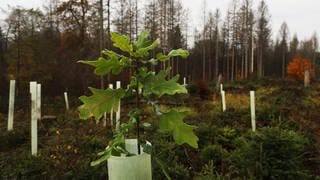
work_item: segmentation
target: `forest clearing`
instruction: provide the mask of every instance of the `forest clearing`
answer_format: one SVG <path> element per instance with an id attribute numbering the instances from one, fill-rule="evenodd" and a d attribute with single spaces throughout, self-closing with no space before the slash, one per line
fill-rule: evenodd
<path id="1" fill-rule="evenodd" d="M 302 39 L 289 31 L 289 25 L 283 20 L 278 31 L 274 32 L 268 4 L 275 5 L 272 1 L 231 0 L 228 9 L 212 9 L 212 1 L 202 0 L 201 5 L 201 18 L 196 18 L 199 24 L 192 23 L 189 10 L 185 6 L 191 7 L 189 0 L 154 0 L 150 1 L 138 0 L 46 0 L 41 8 L 28 8 L 17 6 L 0 7 L 0 179 L 108 179 L 112 180 L 217 179 L 320 179 L 320 79 L 320 57 L 317 31 Z M 271 6 L 273 12 L 277 7 Z"/>

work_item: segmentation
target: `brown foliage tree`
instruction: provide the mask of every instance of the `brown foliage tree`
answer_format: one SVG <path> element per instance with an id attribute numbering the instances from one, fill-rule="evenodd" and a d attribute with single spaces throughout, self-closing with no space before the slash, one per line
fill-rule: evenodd
<path id="1" fill-rule="evenodd" d="M 308 70 L 310 74 L 310 76 L 311 80 L 314 76 L 314 70 L 310 61 L 310 60 L 307 59 L 301 56 L 295 56 L 292 61 L 288 64 L 287 68 L 287 72 L 288 76 L 297 80 L 301 80 L 304 78 L 304 74 L 306 70 Z"/>

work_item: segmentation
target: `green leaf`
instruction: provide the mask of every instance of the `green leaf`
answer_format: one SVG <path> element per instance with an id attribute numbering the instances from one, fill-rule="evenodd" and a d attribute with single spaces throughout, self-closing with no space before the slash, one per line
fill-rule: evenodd
<path id="1" fill-rule="evenodd" d="M 183 58 L 187 58 L 189 55 L 188 51 L 187 50 L 179 49 L 175 49 L 177 50 L 172 50 L 168 55 L 164 55 L 161 53 L 157 54 L 156 57 L 159 61 L 166 61 L 173 57 L 175 57 L 179 56 Z"/>
<path id="2" fill-rule="evenodd" d="M 150 33 L 148 30 L 143 30 L 139 35 L 137 40 L 134 43 L 135 48 L 138 49 L 148 46 L 149 42 L 148 37 Z"/>
<path id="3" fill-rule="evenodd" d="M 111 157 L 111 150 L 108 150 L 104 151 L 98 154 L 102 156 L 96 160 L 91 162 L 90 165 L 92 166 L 96 166 L 100 164 L 105 161 Z"/>
<path id="4" fill-rule="evenodd" d="M 143 84 L 144 89 L 143 94 L 144 96 L 148 96 L 152 94 L 153 94 L 159 97 L 165 94 L 171 95 L 179 93 L 187 93 L 187 88 L 186 90 L 185 86 L 181 85 L 178 83 L 177 82 L 179 78 L 179 75 L 177 75 L 171 79 L 170 80 L 166 80 L 166 77 L 169 72 L 170 69 L 166 70 L 168 71 L 161 71 L 157 74 L 156 75 L 152 73 L 148 74 L 148 76 L 144 79 Z"/>
<path id="5" fill-rule="evenodd" d="M 107 74 L 110 73 L 117 75 L 118 74 L 122 71 L 122 69 L 130 65 L 131 64 L 131 60 L 128 58 L 124 56 L 119 55 L 116 53 L 112 51 L 108 50 L 103 50 L 102 53 L 108 56 L 109 59 L 107 61 L 106 59 L 102 57 L 98 58 L 98 60 L 94 61 L 77 61 L 80 63 L 86 64 L 95 67 L 94 73 L 99 76 L 102 76 Z"/>
<path id="6" fill-rule="evenodd" d="M 113 107 L 113 111 L 117 111 L 120 99 L 124 97 L 125 93 L 126 92 L 122 89 L 108 89 L 104 90 L 92 88 L 89 88 L 93 95 L 88 97 L 86 96 L 82 96 L 79 98 L 82 102 L 84 104 L 79 107 L 79 115 L 81 119 L 87 119 L 91 117 L 95 117 L 96 119 L 100 119 L 103 115 L 106 112 L 110 112 Z"/>
<path id="7" fill-rule="evenodd" d="M 166 113 L 163 113 L 160 117 L 160 123 L 159 121 L 160 130 L 162 131 L 171 133 L 175 141 L 178 145 L 181 145 L 185 143 L 189 144 L 190 146 L 194 148 L 198 148 L 198 144 L 197 143 L 199 139 L 198 138 L 194 133 L 193 130 L 197 127 L 189 125 L 183 122 L 183 120 L 189 113 L 185 111 L 180 112 L 173 109 L 173 110 L 170 111 Z"/>
<path id="8" fill-rule="evenodd" d="M 179 56 L 183 58 L 187 58 L 189 55 L 188 51 L 187 50 L 179 49 L 175 49 L 177 50 L 173 50 L 167 55 L 170 57 L 172 57 Z"/>
<path id="9" fill-rule="evenodd" d="M 159 45 L 160 41 L 161 40 L 157 39 L 150 45 L 145 47 L 140 47 L 142 48 L 137 49 L 136 53 L 136 57 L 144 57 L 149 56 L 149 51 L 154 49 Z"/>
<path id="10" fill-rule="evenodd" d="M 127 36 L 118 34 L 118 33 L 111 32 L 110 34 L 111 38 L 112 42 L 113 40 L 113 44 L 116 48 L 117 47 L 121 50 L 130 54 L 131 56 L 133 53 L 133 47 L 131 43 L 130 42 L 130 38 Z"/>
<path id="11" fill-rule="evenodd" d="M 154 49 L 159 45 L 160 41 L 161 40 L 157 39 L 153 42 L 151 43 L 149 39 L 148 40 L 149 32 L 150 31 L 145 30 L 141 32 L 136 42 L 134 42 L 135 52 L 135 57 L 144 57 L 149 56 L 149 51 Z"/>
<path id="12" fill-rule="evenodd" d="M 96 61 L 77 61 L 81 63 L 90 65 L 95 67 L 94 73 L 97 75 L 102 76 L 107 74 L 111 72 L 116 75 L 120 73 L 122 71 L 123 67 L 121 64 L 121 62 L 117 59 L 114 58 L 107 60 L 101 57 Z"/>

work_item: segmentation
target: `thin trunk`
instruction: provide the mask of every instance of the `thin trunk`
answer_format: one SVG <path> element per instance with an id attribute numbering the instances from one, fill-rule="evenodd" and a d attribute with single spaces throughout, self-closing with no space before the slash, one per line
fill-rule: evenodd
<path id="1" fill-rule="evenodd" d="M 140 149 L 140 113 L 137 118 L 136 126 L 137 134 L 137 146 L 139 156 L 141 154 Z M 135 90 L 136 92 L 136 107 L 139 111 L 140 109 L 140 97 L 139 90 L 140 92 L 139 87 L 139 82 L 137 79 L 136 84 Z M 138 61 L 136 60 L 135 59 L 136 63 L 135 71 L 135 75 L 136 77 L 139 71 L 140 66 Z"/>
<path id="2" fill-rule="evenodd" d="M 227 60 L 226 67 L 227 79 L 230 80 L 230 53 L 229 44 L 227 47 L 227 51 L 226 55 L 227 53 L 226 62 Z"/>
<path id="3" fill-rule="evenodd" d="M 248 78 L 248 52 L 249 54 L 248 50 L 249 52 L 248 43 L 246 43 L 245 48 L 245 55 L 244 70 L 244 78 Z"/>
<path id="4" fill-rule="evenodd" d="M 262 77 L 263 76 L 262 67 L 263 67 L 262 63 L 263 53 L 262 54 L 263 51 L 261 45 L 259 47 L 258 62 L 257 64 L 258 68 L 258 77 Z"/>
<path id="5" fill-rule="evenodd" d="M 203 6 L 204 6 L 203 9 L 203 38 L 202 36 L 203 40 L 202 38 L 203 42 L 203 52 L 202 67 L 202 80 L 205 80 L 206 66 L 206 51 L 205 47 L 206 49 L 205 44 L 205 31 L 206 15 L 206 0 L 204 0 L 203 3 L 204 3 Z"/>
<path id="6" fill-rule="evenodd" d="M 285 52 L 283 52 L 282 55 L 282 78 L 285 78 Z"/>
<path id="7" fill-rule="evenodd" d="M 233 44 L 232 51 L 232 55 L 231 70 L 231 81 L 234 81 L 235 77 L 234 79 L 235 65 L 235 48 Z"/>
<path id="8" fill-rule="evenodd" d="M 110 32 L 110 24 L 111 26 L 110 21 L 110 0 L 107 0 L 107 8 L 108 6 L 107 11 L 107 49 L 111 49 L 111 45 Z M 111 76 L 109 72 L 107 79 L 108 83 L 111 83 Z"/>
<path id="9" fill-rule="evenodd" d="M 215 77 L 217 77 L 219 73 L 219 34 L 218 27 L 216 27 L 216 34 L 215 49 Z"/>
<path id="10" fill-rule="evenodd" d="M 212 80 L 212 58 L 211 56 L 213 52 L 214 52 L 212 48 L 212 43 L 211 45 L 212 40 L 211 29 L 210 32 L 210 39 L 208 47 L 209 48 L 208 55 L 209 64 L 207 65 L 209 66 L 208 69 L 209 79 L 207 80 Z M 211 51 L 212 53 L 210 53 Z"/>
<path id="11" fill-rule="evenodd" d="M 253 75 L 254 69 L 254 39 L 252 36 L 251 46 L 252 50 L 251 48 L 251 61 L 250 70 L 250 74 Z"/>
<path id="12" fill-rule="evenodd" d="M 20 13 L 20 9 L 18 13 L 18 19 L 19 17 L 17 28 L 18 26 L 18 35 L 17 40 L 18 38 L 17 47 L 17 75 L 17 96 L 19 96 L 20 86 L 20 82 L 21 78 L 20 80 L 21 63 L 21 37 L 20 20 L 21 15 Z"/>
<path id="13" fill-rule="evenodd" d="M 205 47 L 205 43 L 203 41 L 203 46 L 202 50 L 203 48 L 202 61 L 202 80 L 205 80 L 205 76 L 206 68 L 205 69 L 206 65 L 206 59 L 205 55 L 206 55 Z"/>
<path id="14" fill-rule="evenodd" d="M 241 62 L 241 78 L 245 78 L 245 56 L 242 55 Z M 246 54 L 245 51 L 244 54 Z"/>
<path id="15" fill-rule="evenodd" d="M 135 21 L 135 32 L 136 34 L 135 35 L 137 40 L 138 36 L 138 0 L 136 0 L 135 11 L 135 16 L 136 14 Z"/>
<path id="16" fill-rule="evenodd" d="M 98 24 L 100 24 L 99 33 L 99 54 L 104 48 L 104 30 L 103 19 L 104 21 L 103 14 L 103 0 L 100 0 L 99 3 L 100 8 L 99 6 L 100 23 Z M 104 84 L 104 76 L 100 76 L 100 83 L 101 89 L 104 89 L 105 85 Z"/>

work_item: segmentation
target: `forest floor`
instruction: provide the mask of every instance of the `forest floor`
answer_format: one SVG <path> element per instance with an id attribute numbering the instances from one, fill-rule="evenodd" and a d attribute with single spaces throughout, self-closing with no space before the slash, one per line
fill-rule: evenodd
<path id="1" fill-rule="evenodd" d="M 199 149 L 195 150 L 185 145 L 180 148 L 175 147 L 169 142 L 161 140 L 162 135 L 153 136 L 146 133 L 147 137 L 154 138 L 154 146 L 166 149 L 155 155 L 161 160 L 167 164 L 167 170 L 172 179 L 198 179 L 202 177 L 216 177 L 217 173 L 221 177 L 258 177 L 255 169 L 253 174 L 239 174 L 242 167 L 237 166 L 238 170 L 234 171 L 236 161 L 228 159 L 224 153 L 232 157 L 241 150 L 237 146 L 240 137 L 245 138 L 251 129 L 249 95 L 250 90 L 256 90 L 256 118 L 258 131 L 264 132 L 263 128 L 279 128 L 294 132 L 308 140 L 305 150 L 302 154 L 307 154 L 308 161 L 297 167 L 304 169 L 310 173 L 311 179 L 319 176 L 320 124 L 320 116 L 319 112 L 320 102 L 320 83 L 314 83 L 309 87 L 305 88 L 297 82 L 274 80 L 261 80 L 257 81 L 246 81 L 223 85 L 226 93 L 227 112 L 221 113 L 221 98 L 219 93 L 215 93 L 214 85 L 209 85 L 200 88 L 195 85 L 189 86 L 190 96 L 177 96 L 173 98 L 164 98 L 162 107 L 169 108 L 173 106 L 190 109 L 193 113 L 185 119 L 189 124 L 198 125 L 197 134 L 199 138 Z M 39 144 L 38 157 L 30 157 L 30 106 L 18 107 L 15 113 L 14 130 L 10 132 L 6 132 L 7 120 L 7 113 L 0 114 L 0 179 L 105 179 L 107 175 L 106 166 L 90 167 L 90 162 L 95 159 L 97 153 L 105 148 L 109 139 L 113 136 L 109 126 L 103 127 L 101 122 L 97 124 L 94 120 L 83 121 L 79 120 L 76 108 L 79 103 L 75 97 L 72 110 L 65 112 L 63 98 L 44 98 L 42 106 L 42 115 L 53 115 L 58 117 L 54 120 L 39 122 L 38 139 Z M 162 179 L 166 177 L 159 166 L 153 163 L 153 179 Z M 210 147 L 214 147 L 214 157 L 220 161 L 213 160 L 214 167 L 208 159 L 212 158 L 212 154 L 206 157 L 206 151 Z M 201 94 L 201 88 L 214 93 L 208 96 Z M 130 105 L 124 103 L 122 107 L 125 112 Z M 291 169 L 284 171 L 292 173 L 297 170 Z M 126 118 L 123 112 L 122 118 Z M 219 150 L 218 156 L 216 146 Z"/>

